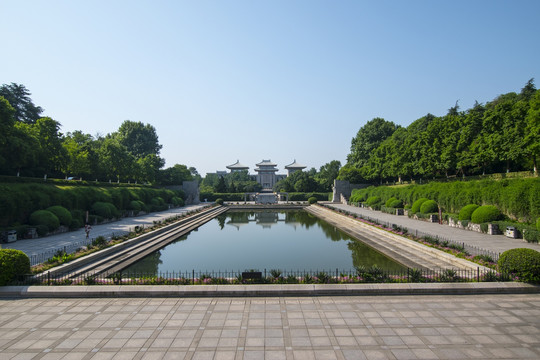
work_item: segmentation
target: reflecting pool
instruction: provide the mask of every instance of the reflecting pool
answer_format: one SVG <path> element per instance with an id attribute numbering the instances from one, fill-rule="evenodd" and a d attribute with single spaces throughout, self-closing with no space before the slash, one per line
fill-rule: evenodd
<path id="1" fill-rule="evenodd" d="M 302 210 L 280 211 L 241 211 L 229 210 L 196 230 L 123 270 L 124 272 L 151 274 L 185 271 L 244 271 L 252 269 L 261 270 L 279 269 L 289 271 L 302 270 L 349 270 L 359 266 L 369 267 L 375 265 L 387 270 L 404 270 L 403 266 L 399 264 L 329 224 Z"/>

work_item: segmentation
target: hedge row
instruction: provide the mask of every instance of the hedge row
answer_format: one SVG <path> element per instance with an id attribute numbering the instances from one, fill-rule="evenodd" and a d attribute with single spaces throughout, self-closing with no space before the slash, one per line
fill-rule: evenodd
<path id="1" fill-rule="evenodd" d="M 244 201 L 244 193 L 219 193 L 202 192 L 200 195 L 200 201 L 216 201 L 219 197 L 225 201 L 233 201 L 237 202 Z M 319 192 L 305 193 L 289 192 L 289 201 L 307 201 L 311 197 L 315 197 L 319 201 L 326 201 L 330 199 L 331 193 L 321 193 Z M 249 201 L 249 197 L 247 200 Z"/>
<path id="2" fill-rule="evenodd" d="M 350 200 L 354 202 L 364 202 L 368 197 L 379 196 L 383 203 L 393 197 L 401 200 L 407 205 L 412 205 L 417 199 L 424 198 L 434 200 L 442 207 L 444 212 L 457 213 L 465 206 L 470 204 L 489 205 L 494 205 L 510 218 L 517 220 L 531 223 L 536 221 L 540 214 L 540 178 L 467 181 L 456 181 L 448 183 L 439 183 L 435 182 L 423 185 L 391 186 L 372 186 L 367 188 L 354 190 Z"/>
<path id="3" fill-rule="evenodd" d="M 48 209 L 55 212 L 54 206 L 61 206 L 72 213 L 77 210 L 84 211 L 91 210 L 95 202 L 111 203 L 118 211 L 133 210 L 133 201 L 140 201 L 139 205 L 152 205 L 152 199 L 161 198 L 166 204 L 173 203 L 173 198 L 184 198 L 183 192 L 163 189 L 144 187 L 105 187 L 76 185 L 70 186 L 58 186 L 50 184 L 23 183 L 11 184 L 0 183 L 0 227 L 7 227 L 17 223 L 22 224 L 28 223 L 30 214 L 38 210 Z"/>

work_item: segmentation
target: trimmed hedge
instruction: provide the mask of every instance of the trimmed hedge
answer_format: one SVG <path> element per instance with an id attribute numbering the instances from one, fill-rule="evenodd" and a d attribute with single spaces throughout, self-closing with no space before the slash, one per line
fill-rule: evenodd
<path id="1" fill-rule="evenodd" d="M 540 283 L 540 252 L 532 249 L 522 248 L 518 248 L 505 251 L 499 258 L 498 263 L 499 271 L 511 274 L 518 276 L 521 281 L 527 282 Z"/>
<path id="2" fill-rule="evenodd" d="M 421 198 L 415 201 L 414 201 L 411 207 L 411 212 L 415 214 L 420 212 L 421 205 L 426 201 L 430 200 L 426 198 Z"/>
<path id="3" fill-rule="evenodd" d="M 224 201 L 223 199 L 219 198 L 215 200 L 216 204 L 221 205 L 223 205 Z"/>
<path id="4" fill-rule="evenodd" d="M 381 198 L 377 196 L 372 196 L 367 199 L 365 203 L 369 206 L 372 206 L 380 204 L 381 200 Z"/>
<path id="5" fill-rule="evenodd" d="M 308 197 L 308 202 L 309 204 L 313 204 L 317 203 L 317 198 L 315 197 L 310 197 L 309 199 Z"/>
<path id="6" fill-rule="evenodd" d="M 385 207 L 392 207 L 391 204 L 393 202 L 397 200 L 397 198 L 395 197 L 390 197 L 385 203 Z"/>
<path id="7" fill-rule="evenodd" d="M 420 207 L 420 213 L 425 214 L 437 213 L 438 211 L 438 205 L 436 201 L 432 200 L 428 200 L 424 202 L 423 202 L 421 206 Z"/>
<path id="8" fill-rule="evenodd" d="M 490 205 L 484 205 L 479 207 L 472 213 L 471 217 L 471 221 L 474 223 L 479 224 L 496 221 L 502 219 L 502 215 L 500 211 L 496 206 Z"/>
<path id="9" fill-rule="evenodd" d="M 46 210 L 51 212 L 55 215 L 56 215 L 59 220 L 61 225 L 70 226 L 72 221 L 72 216 L 70 212 L 65 208 L 61 206 L 57 205 L 58 206 L 53 206 L 46 209 Z"/>
<path id="10" fill-rule="evenodd" d="M 471 220 L 471 216 L 474 211 L 480 206 L 475 204 L 474 204 L 471 204 L 464 206 L 460 211 L 458 215 L 458 219 L 461 220 Z"/>
<path id="11" fill-rule="evenodd" d="M 9 249 L 0 249 L 0 286 L 8 285 L 11 281 L 15 280 L 19 276 L 31 273 L 30 272 L 30 261 L 27 255 L 23 252 L 19 250 Z"/>
<path id="12" fill-rule="evenodd" d="M 160 197 L 167 203 L 171 203 L 173 197 L 185 198 L 184 191 L 148 187 L 136 185 L 119 184 L 114 184 L 105 186 L 95 185 L 86 185 L 80 182 L 66 181 L 66 184 L 58 185 L 53 181 L 45 183 L 39 183 L 0 183 L 0 227 L 11 227 L 17 224 L 28 224 L 29 216 L 35 211 L 59 205 L 67 209 L 73 214 L 74 210 L 88 211 L 95 202 L 110 202 L 119 210 L 130 210 L 131 201 L 136 200 L 141 201 L 146 204 L 150 204 L 151 198 Z"/>
<path id="13" fill-rule="evenodd" d="M 111 203 L 103 202 L 95 202 L 92 206 L 92 210 L 94 214 L 103 218 L 108 219 L 114 218 L 119 216 L 119 212 L 115 206 Z"/>
<path id="14" fill-rule="evenodd" d="M 407 204 L 411 204 L 421 198 L 434 199 L 446 212 L 459 214 L 460 209 L 469 204 L 488 204 L 497 206 L 501 212 L 514 220 L 525 222 L 534 223 L 540 214 L 540 176 L 532 178 L 510 179 L 493 180 L 495 179 L 443 182 L 433 182 L 421 185 L 393 186 L 371 186 L 367 188 L 353 190 L 351 198 L 377 196 L 386 199 L 392 196 L 401 199 Z"/>
<path id="15" fill-rule="evenodd" d="M 39 230 L 39 226 L 43 226 L 46 227 L 48 232 L 54 231 L 60 226 L 60 222 L 57 216 L 51 212 L 46 210 L 40 210 L 33 212 L 30 216 L 30 224 L 38 226 L 38 232 Z"/>
<path id="16" fill-rule="evenodd" d="M 398 199 L 395 200 L 391 202 L 390 203 L 388 207 L 397 209 L 401 209 L 405 206 L 403 206 L 403 201 Z"/>

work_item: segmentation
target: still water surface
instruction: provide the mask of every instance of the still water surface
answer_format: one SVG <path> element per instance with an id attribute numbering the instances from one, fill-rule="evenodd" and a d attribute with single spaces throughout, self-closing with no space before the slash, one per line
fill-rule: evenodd
<path id="1" fill-rule="evenodd" d="M 243 271 L 251 269 L 262 270 L 278 269 L 290 271 L 301 270 L 319 270 L 323 271 L 348 270 L 361 265 L 368 267 L 375 265 L 388 270 L 403 270 L 402 266 L 331 225 L 304 211 L 264 211 L 250 212 L 230 211 L 217 217 L 194 231 L 134 264 L 123 271 L 150 274 L 185 271 Z"/>

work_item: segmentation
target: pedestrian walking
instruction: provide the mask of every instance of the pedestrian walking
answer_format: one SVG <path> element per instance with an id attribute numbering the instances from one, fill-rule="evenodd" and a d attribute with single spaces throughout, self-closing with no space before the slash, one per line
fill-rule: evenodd
<path id="1" fill-rule="evenodd" d="M 86 224 L 85 227 L 86 238 L 89 238 L 89 234 L 91 229 L 91 226 L 88 224 Z"/>

